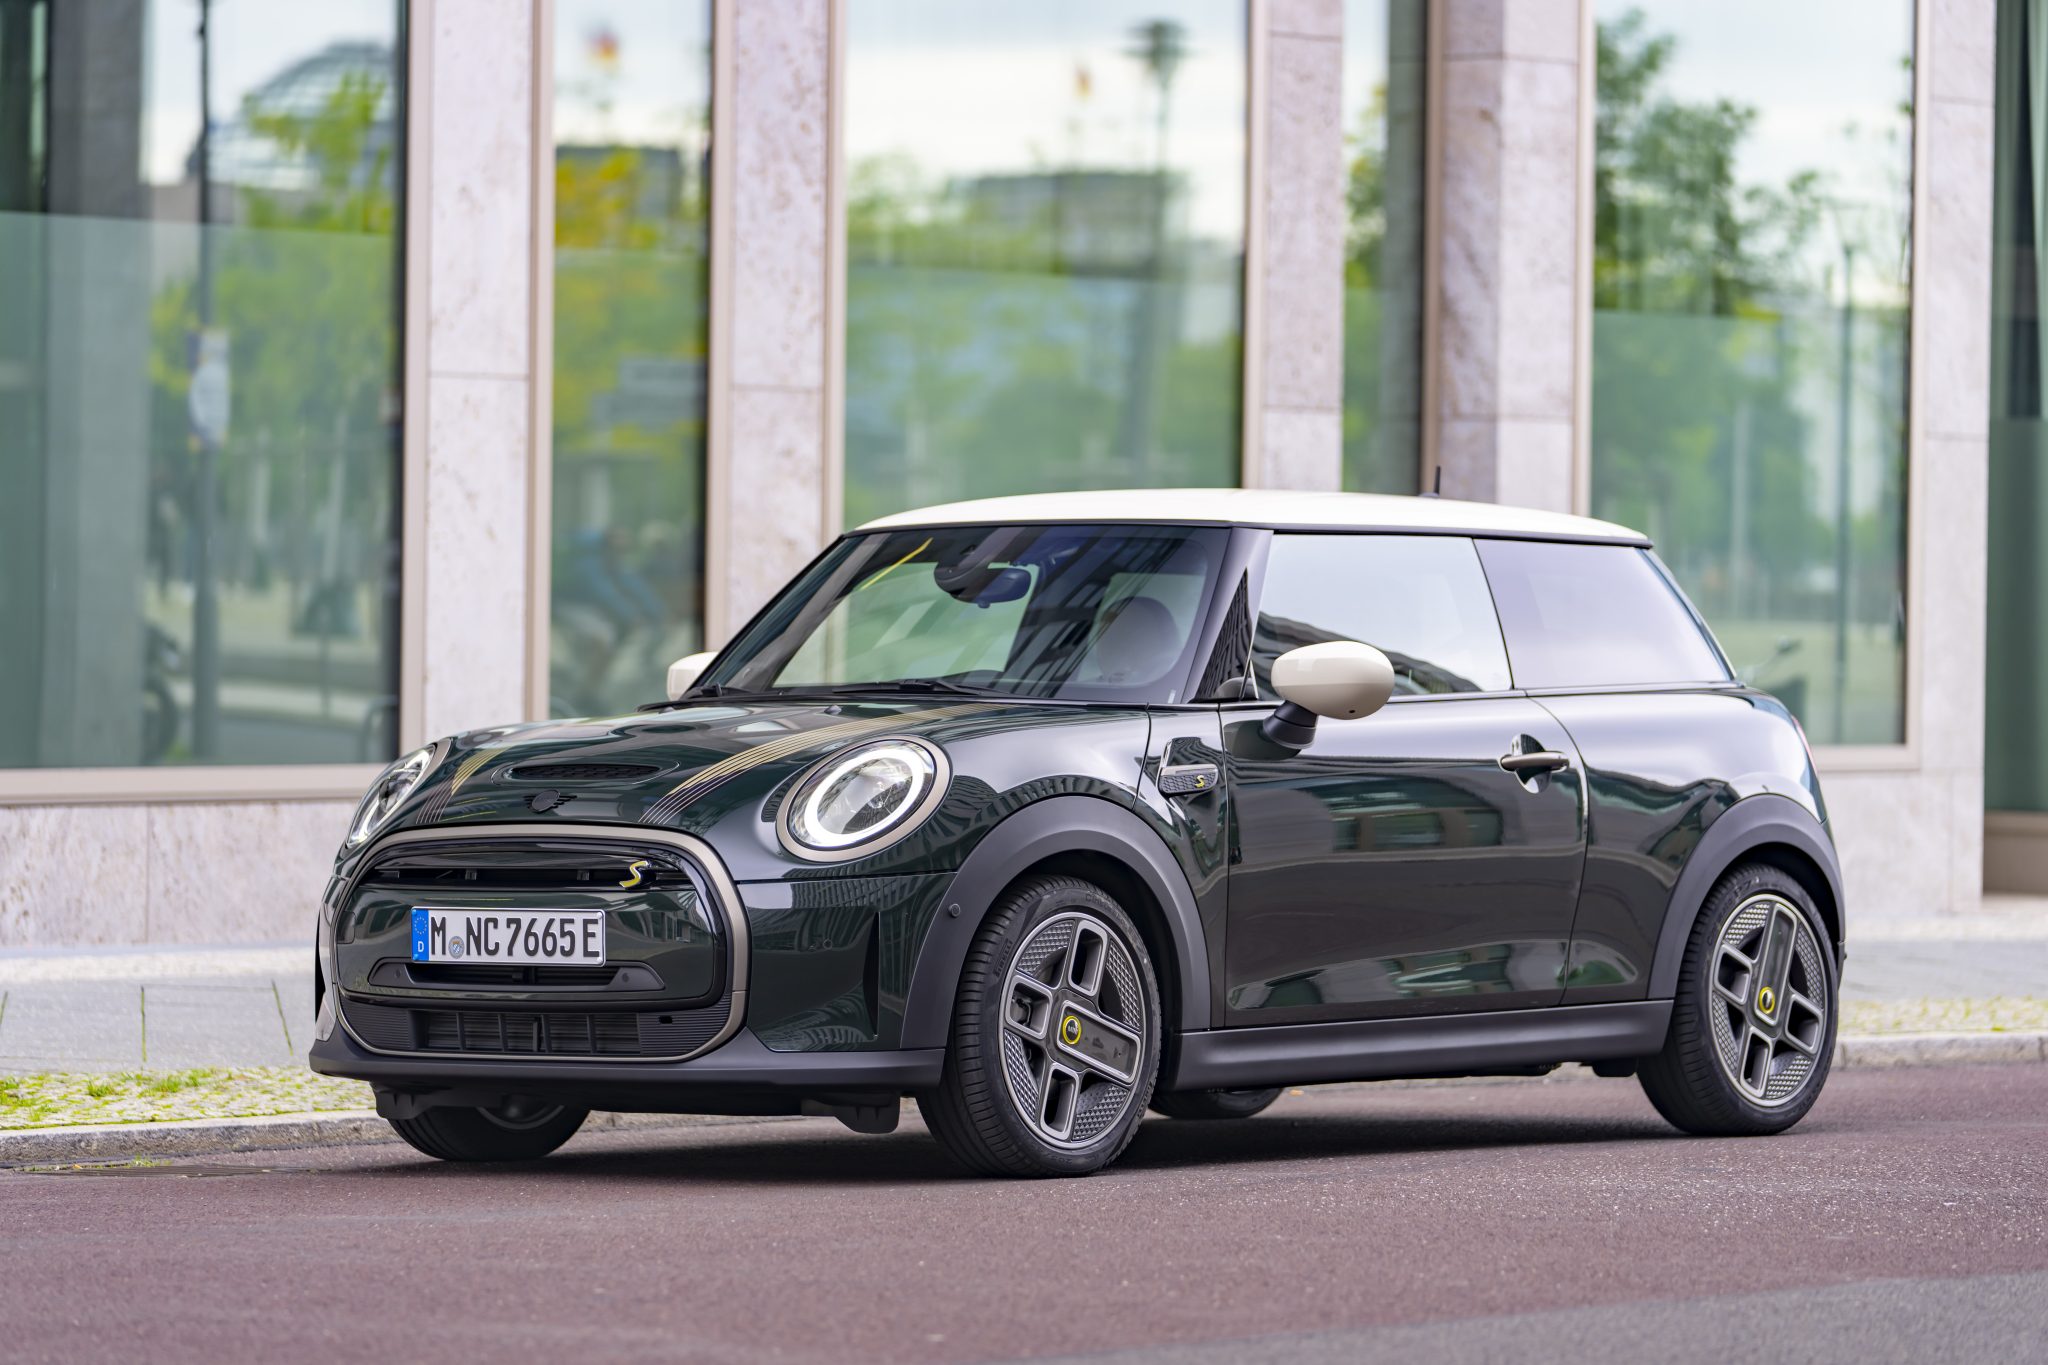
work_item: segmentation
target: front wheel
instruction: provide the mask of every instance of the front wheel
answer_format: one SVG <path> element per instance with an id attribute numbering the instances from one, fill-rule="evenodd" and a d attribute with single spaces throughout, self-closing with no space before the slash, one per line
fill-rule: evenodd
<path id="1" fill-rule="evenodd" d="M 440 1107 L 424 1110 L 412 1118 L 389 1120 L 400 1136 L 418 1151 L 441 1160 L 459 1162 L 502 1162 L 534 1160 L 548 1155 L 572 1137 L 588 1116 L 588 1110 L 514 1099 L 498 1107 Z"/>
<path id="2" fill-rule="evenodd" d="M 1102 888 L 1076 878 L 1043 875 L 1018 885 L 990 912 L 963 965 L 944 1070 L 938 1089 L 917 1096 L 927 1127 L 956 1160 L 980 1173 L 1021 1176 L 1081 1175 L 1103 1168 L 1126 1147 L 1144 1114 L 1158 1068 L 1161 1027 L 1159 992 L 1152 964 L 1131 918 Z"/>
<path id="3" fill-rule="evenodd" d="M 1155 1111 L 1170 1118 L 1186 1120 L 1216 1120 L 1249 1118 L 1263 1111 L 1276 1101 L 1281 1093 L 1279 1088 L 1261 1089 L 1216 1089 L 1157 1094 L 1152 1097 L 1151 1106 Z"/>
<path id="4" fill-rule="evenodd" d="M 1836 1032 L 1838 986 L 1832 944 L 1809 895 L 1794 878 L 1774 866 L 1750 862 L 1726 874 L 1703 907 L 1685 954 L 1666 1045 L 1638 1069 L 1640 1083 L 1656 1109 L 1676 1127 L 1700 1135 L 1749 1135 L 1781 1132 L 1799 1121 L 1816 1101 L 1830 1068 Z"/>

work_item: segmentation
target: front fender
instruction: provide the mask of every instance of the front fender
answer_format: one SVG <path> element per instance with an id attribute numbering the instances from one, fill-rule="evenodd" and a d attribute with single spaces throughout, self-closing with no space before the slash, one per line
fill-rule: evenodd
<path id="1" fill-rule="evenodd" d="M 1163 840 L 1127 809 L 1100 798 L 1064 795 L 1038 801 L 1006 819 L 978 843 L 955 874 L 918 956 L 905 1005 L 901 1047 L 909 1049 L 947 1046 L 955 996 L 967 951 L 994 901 L 1008 885 L 1031 866 L 1060 854 L 1089 853 L 1116 858 L 1141 880 L 1164 913 L 1179 985 L 1179 1031 L 1209 1028 L 1210 986 L 1206 943 L 1192 888 Z"/>
<path id="2" fill-rule="evenodd" d="M 1758 794 L 1736 802 L 1712 822 L 1689 857 L 1670 898 L 1657 943 L 1648 995 L 1651 1000 L 1675 996 L 1685 950 L 1703 905 L 1724 872 L 1747 853 L 1770 844 L 1785 844 L 1805 854 L 1822 871 L 1837 919 L 1837 961 L 1845 952 L 1846 913 L 1838 858 L 1826 830 L 1803 803 L 1781 794 Z"/>

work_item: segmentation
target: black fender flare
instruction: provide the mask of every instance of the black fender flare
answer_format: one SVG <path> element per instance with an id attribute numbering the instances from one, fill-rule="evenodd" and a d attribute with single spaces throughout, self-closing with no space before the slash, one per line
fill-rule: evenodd
<path id="1" fill-rule="evenodd" d="M 1127 809 L 1098 797 L 1067 795 L 1035 802 L 1002 821 L 971 850 L 950 884 L 918 954 L 904 1005 L 901 1047 L 909 1049 L 946 1047 L 960 974 L 972 940 L 996 897 L 1023 871 L 1046 858 L 1062 853 L 1085 852 L 1116 857 L 1140 878 L 1164 912 L 1180 988 L 1180 1019 L 1168 1022 L 1170 1031 L 1200 1030 L 1209 1027 L 1210 984 L 1206 943 L 1192 887 L 1160 837 Z"/>
<path id="2" fill-rule="evenodd" d="M 1785 844 L 1797 849 L 1813 861 L 1826 880 L 1841 933 L 1836 944 L 1838 971 L 1845 949 L 1846 915 L 1839 862 L 1827 831 L 1807 808 L 1788 797 L 1771 792 L 1743 798 L 1723 813 L 1709 827 L 1687 861 L 1669 900 L 1654 956 L 1648 995 L 1650 999 L 1674 998 L 1687 944 L 1705 901 L 1724 872 L 1749 851 L 1770 844 Z"/>

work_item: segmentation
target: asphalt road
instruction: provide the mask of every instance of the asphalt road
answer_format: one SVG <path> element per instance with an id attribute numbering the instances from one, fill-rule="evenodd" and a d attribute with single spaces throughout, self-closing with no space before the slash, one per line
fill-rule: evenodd
<path id="1" fill-rule="evenodd" d="M 547 1163 L 497 1170 L 440 1166 L 393 1146 L 236 1157 L 120 1175 L 0 1173 L 0 1352 L 9 1360 L 904 1360 L 1093 1356 L 1121 1361 L 1586 1360 L 2022 1360 L 2048 1356 L 2048 1066 L 1839 1074 L 1803 1126 L 1777 1139 L 1701 1140 L 1674 1135 L 1628 1082 L 1483 1083 L 1309 1091 L 1236 1125 L 1150 1121 L 1117 1169 L 1089 1180 L 994 1183 L 956 1176 L 913 1117 L 891 1138 L 855 1137 L 828 1120 L 734 1122 L 581 1137 Z"/>

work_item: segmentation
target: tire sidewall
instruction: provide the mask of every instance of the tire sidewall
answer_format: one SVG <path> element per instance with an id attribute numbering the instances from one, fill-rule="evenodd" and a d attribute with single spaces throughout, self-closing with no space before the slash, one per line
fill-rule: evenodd
<path id="1" fill-rule="evenodd" d="M 1146 945 L 1131 919 L 1109 895 L 1091 884 L 1063 879 L 1042 889 L 999 924 L 988 960 L 990 978 L 982 982 L 977 1003 L 980 1045 L 975 1056 L 951 1059 L 987 1068 L 989 1089 L 998 1097 L 993 1112 L 1006 1137 L 1048 1173 L 1078 1174 L 1098 1170 L 1114 1159 L 1129 1142 L 1146 1112 L 1158 1071 L 1162 1040 L 1160 990 Z M 1144 1044 L 1137 1087 L 1124 1113 L 1095 1139 L 1082 1147 L 1055 1147 L 1038 1136 L 1018 1111 L 1004 1074 L 1001 1044 L 1007 1000 L 1003 988 L 1019 950 L 1040 925 L 1070 911 L 1084 911 L 1102 920 L 1121 938 L 1136 967 L 1144 996 Z"/>

